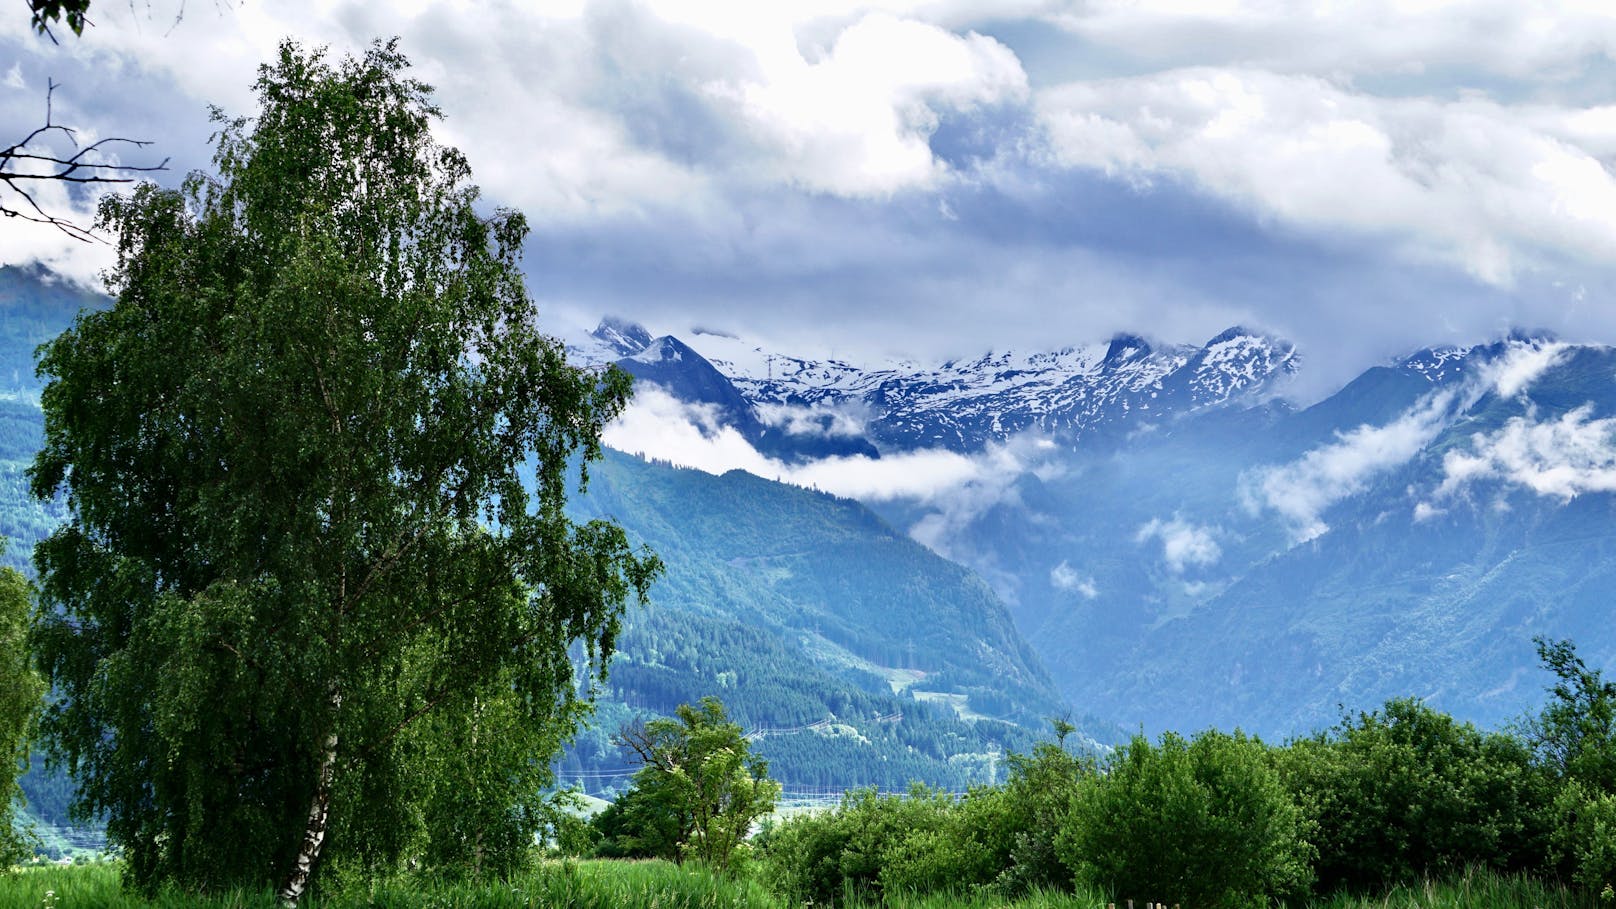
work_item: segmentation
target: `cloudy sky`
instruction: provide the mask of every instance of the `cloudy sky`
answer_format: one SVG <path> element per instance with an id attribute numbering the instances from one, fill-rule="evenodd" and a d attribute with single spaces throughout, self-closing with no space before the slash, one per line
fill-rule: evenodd
<path id="1" fill-rule="evenodd" d="M 1551 330 L 1570 340 L 1616 342 L 1616 13 L 1605 2 L 1188 0 L 713 2 L 207 2 L 170 0 L 95 2 L 85 36 L 55 45 L 30 33 L 22 6 L 0 20 L 0 140 L 13 141 L 42 119 L 46 79 L 57 80 L 56 121 L 80 127 L 83 138 L 115 134 L 155 139 L 152 156 L 172 158 L 170 180 L 208 163 L 208 105 L 251 114 L 253 73 L 285 35 L 345 52 L 392 34 L 439 94 L 442 139 L 465 149 L 490 201 L 523 209 L 535 228 L 526 259 L 532 290 L 558 322 L 592 321 L 607 312 L 642 320 L 656 333 L 718 326 L 803 352 L 930 358 L 979 353 L 985 347 L 1059 347 L 1129 330 L 1176 342 L 1200 342 L 1239 322 L 1292 338 L 1309 361 L 1303 395 L 1336 386 L 1367 365 L 1427 344 L 1486 339 L 1515 327 Z M 0 224 L 0 262 L 43 260 L 76 275 L 92 275 L 106 252 L 9 219 Z"/>

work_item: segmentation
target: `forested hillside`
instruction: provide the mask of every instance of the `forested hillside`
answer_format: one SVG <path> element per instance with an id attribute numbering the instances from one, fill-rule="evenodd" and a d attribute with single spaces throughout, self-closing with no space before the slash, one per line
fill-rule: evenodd
<path id="1" fill-rule="evenodd" d="M 591 466 L 589 492 L 573 500 L 580 517 L 609 516 L 661 554 L 669 567 L 646 609 L 630 611 L 608 684 L 610 700 L 662 714 L 709 693 L 722 697 L 738 722 L 759 734 L 759 749 L 790 790 L 872 784 L 892 789 L 917 779 L 952 788 L 990 779 L 1002 749 L 1024 749 L 1061 707 L 1051 682 L 992 591 L 977 577 L 910 540 L 856 502 L 735 472 L 718 477 L 607 451 L 604 461 Z M 577 771 L 612 761 L 602 737 L 612 723 L 603 719 L 603 728 L 579 747 Z"/>

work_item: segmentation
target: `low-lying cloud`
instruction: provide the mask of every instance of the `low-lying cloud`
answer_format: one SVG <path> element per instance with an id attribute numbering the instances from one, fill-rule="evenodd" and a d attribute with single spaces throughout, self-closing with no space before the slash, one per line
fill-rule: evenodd
<path id="1" fill-rule="evenodd" d="M 1067 560 L 1063 560 L 1050 570 L 1050 584 L 1058 590 L 1073 592 L 1086 599 L 1092 600 L 1098 596 L 1098 589 L 1093 578 L 1074 569 Z"/>
<path id="2" fill-rule="evenodd" d="M 964 556 L 955 549 L 960 532 L 989 508 L 1017 501 L 1015 483 L 1025 474 L 1052 475 L 1054 448 L 1047 440 L 1023 436 L 970 455 L 939 449 L 898 453 L 877 458 L 860 455 L 828 457 L 795 465 L 760 454 L 738 431 L 724 424 L 715 407 L 681 402 L 651 383 L 642 383 L 627 410 L 602 434 L 605 444 L 623 451 L 659 458 L 717 475 L 737 468 L 765 478 L 870 502 L 909 501 L 932 509 L 909 530 L 912 537 L 947 557 Z"/>
<path id="3" fill-rule="evenodd" d="M 869 415 L 868 408 L 858 401 L 819 401 L 809 405 L 800 405 L 773 403 L 758 403 L 755 408 L 759 418 L 765 425 L 778 428 L 791 435 L 800 436 L 838 438 L 858 437 L 864 434 Z"/>
<path id="4" fill-rule="evenodd" d="M 1568 501 L 1585 493 L 1616 492 L 1616 417 L 1594 418 L 1592 405 L 1584 405 L 1551 420 L 1539 421 L 1530 416 L 1511 418 L 1502 428 L 1491 433 L 1475 433 L 1471 438 L 1471 451 L 1448 451 L 1443 460 L 1444 479 L 1437 492 L 1438 497 L 1454 497 L 1469 485 L 1489 479 L 1527 488 L 1541 496 Z"/>
<path id="5" fill-rule="evenodd" d="M 1136 542 L 1144 543 L 1159 539 L 1162 547 L 1162 557 L 1171 572 L 1181 574 L 1189 567 L 1207 567 L 1217 563 L 1223 553 L 1215 538 L 1216 528 L 1197 525 L 1176 515 L 1170 520 L 1153 519 L 1140 527 L 1135 536 Z"/>
<path id="6" fill-rule="evenodd" d="M 1278 513 L 1289 525 L 1295 542 L 1306 542 L 1330 530 L 1321 517 L 1330 506 L 1365 489 L 1372 478 L 1398 467 L 1415 456 L 1447 426 L 1452 416 L 1455 392 L 1445 391 L 1429 395 L 1388 424 L 1377 426 L 1365 424 L 1337 436 L 1337 441 L 1308 451 L 1298 460 L 1281 466 L 1258 469 L 1242 478 L 1242 494 L 1250 511 L 1267 509 Z"/>
<path id="7" fill-rule="evenodd" d="M 1534 340 L 1523 342 L 1512 342 L 1504 355 L 1484 367 L 1481 378 L 1501 397 L 1512 398 L 1523 393 L 1546 372 L 1563 361 L 1571 349 L 1570 344 Z"/>
<path id="8" fill-rule="evenodd" d="M 1310 450 L 1292 463 L 1254 470 L 1241 477 L 1241 495 L 1250 512 L 1275 511 L 1289 524 L 1295 542 L 1306 542 L 1330 530 L 1322 515 L 1335 504 L 1366 489 L 1371 481 L 1410 461 L 1485 393 L 1491 392 L 1510 399 L 1524 393 L 1548 371 L 1565 360 L 1570 345 L 1538 339 L 1508 341 L 1499 357 L 1480 364 L 1471 375 L 1454 385 L 1426 395 L 1384 426 L 1365 424 L 1336 436 L 1336 441 Z M 1438 513 L 1430 507 L 1416 510 L 1415 520 L 1427 520 Z"/>

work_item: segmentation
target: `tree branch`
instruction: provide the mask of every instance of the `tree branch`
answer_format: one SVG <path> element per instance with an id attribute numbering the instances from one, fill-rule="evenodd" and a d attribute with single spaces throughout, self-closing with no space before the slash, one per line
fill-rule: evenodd
<path id="1" fill-rule="evenodd" d="M 87 242 L 98 239 L 91 229 L 61 216 L 49 213 L 25 187 L 30 180 L 78 185 L 132 183 L 141 174 L 167 170 L 168 158 L 155 165 L 129 165 L 104 163 L 97 152 L 120 144 L 143 148 L 152 145 L 150 141 L 116 137 L 105 138 L 85 146 L 79 146 L 74 129 L 53 122 L 52 99 L 57 84 L 50 80 L 48 84 L 45 122 L 19 141 L 0 150 L 0 183 L 8 192 L 22 200 L 21 204 L 11 201 L 6 193 L 0 193 L 0 215 L 52 226 L 76 240 Z M 53 151 L 30 148 L 34 143 L 56 135 L 65 139 L 74 151 L 66 156 Z"/>

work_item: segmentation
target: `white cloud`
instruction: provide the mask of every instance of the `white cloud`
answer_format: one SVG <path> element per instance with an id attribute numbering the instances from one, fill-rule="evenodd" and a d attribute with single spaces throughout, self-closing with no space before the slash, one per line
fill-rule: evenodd
<path id="1" fill-rule="evenodd" d="M 756 405 L 758 417 L 766 425 L 779 428 L 792 436 L 853 437 L 863 435 L 869 417 L 868 408 L 859 401 L 834 402 L 826 400 L 807 405 L 798 405 L 762 402 Z"/>
<path id="2" fill-rule="evenodd" d="M 1277 512 L 1289 523 L 1296 541 L 1310 540 L 1329 531 L 1321 516 L 1331 505 L 1366 488 L 1372 478 L 1406 463 L 1423 449 L 1450 421 L 1457 392 L 1443 391 L 1429 395 L 1393 421 L 1381 426 L 1362 425 L 1345 433 L 1337 433 L 1337 441 L 1310 450 L 1297 460 L 1277 467 L 1264 467 L 1242 476 L 1240 488 L 1249 508 L 1256 512 L 1264 508 Z"/>
<path id="3" fill-rule="evenodd" d="M 1602 0 L 1357 0 L 1351 3 L 1316 0 L 1276 3 L 1265 0 L 1090 0 L 1065 4 L 1050 16 L 1065 28 L 1101 45 L 1125 48 L 1136 57 L 1169 64 L 1189 60 L 1252 63 L 1276 70 L 1398 75 L 1412 79 L 1433 70 L 1466 68 L 1518 79 L 1553 83 L 1564 79 L 1567 71 L 1589 59 L 1616 57 L 1616 19 Z"/>
<path id="4" fill-rule="evenodd" d="M 1483 368 L 1483 381 L 1488 382 L 1500 397 L 1513 398 L 1523 393 L 1547 371 L 1563 362 L 1572 347 L 1564 343 L 1533 340 L 1511 342 L 1503 355 Z"/>
<path id="5" fill-rule="evenodd" d="M 1063 560 L 1050 571 L 1050 582 L 1056 589 L 1074 592 L 1086 599 L 1092 600 L 1098 596 L 1098 590 L 1093 578 L 1080 573 L 1070 565 L 1067 560 Z"/>
<path id="6" fill-rule="evenodd" d="M 534 220 L 632 213 L 648 207 L 713 205 L 713 179 L 724 174 L 857 197 L 929 185 L 944 171 L 926 141 L 944 114 L 1024 98 L 1028 82 L 1014 53 L 990 37 L 952 31 L 900 14 L 848 10 L 817 45 L 807 39 L 812 8 L 773 4 L 581 3 L 567 5 L 485 4 L 472 11 L 428 1 L 404 7 L 342 2 L 300 7 L 239 5 L 216 21 L 184 23 L 184 33 L 168 38 L 109 6 L 91 41 L 72 42 L 68 52 L 111 66 L 139 62 L 165 73 L 188 95 L 246 113 L 255 66 L 271 58 L 281 36 L 290 34 L 341 53 L 362 49 L 374 36 L 396 34 L 447 112 L 446 137 L 466 150 L 481 181 L 496 197 L 522 206 Z"/>
<path id="7" fill-rule="evenodd" d="M 1016 56 L 1002 44 L 974 32 L 961 36 L 930 24 L 876 13 L 857 20 L 813 60 L 799 52 L 788 24 L 782 22 L 775 41 L 757 43 L 757 76 L 707 84 L 709 94 L 734 102 L 743 122 L 766 151 L 768 175 L 814 190 L 849 196 L 884 195 L 905 188 L 931 186 L 945 171 L 928 143 L 943 113 L 1016 100 L 1027 94 L 1027 79 Z"/>
<path id="8" fill-rule="evenodd" d="M 1221 549 L 1214 536 L 1216 528 L 1196 525 L 1175 515 L 1170 521 L 1154 519 L 1139 528 L 1135 536 L 1136 542 L 1143 543 L 1158 539 L 1162 545 L 1162 556 L 1173 573 L 1180 574 L 1189 566 L 1205 567 L 1215 564 L 1221 557 Z"/>
<path id="9" fill-rule="evenodd" d="M 759 454 L 736 430 L 723 425 L 714 407 L 681 403 L 655 385 L 642 382 L 627 410 L 602 434 L 605 445 L 717 474 L 740 468 L 757 476 L 867 501 L 909 500 L 934 509 L 909 530 L 912 537 L 946 556 L 958 556 L 953 547 L 960 532 L 989 508 L 1016 501 L 1015 482 L 1023 475 L 1039 468 L 1054 453 L 1034 438 L 1018 438 L 969 456 L 941 449 L 920 450 L 881 457 L 837 456 L 794 465 Z"/>
<path id="10" fill-rule="evenodd" d="M 1511 418 L 1500 430 L 1472 435 L 1470 452 L 1452 450 L 1443 457 L 1444 480 L 1437 492 L 1439 496 L 1452 496 L 1470 484 L 1485 480 L 1496 480 L 1528 488 L 1539 495 L 1568 501 L 1583 493 L 1616 492 L 1616 418 L 1592 418 L 1592 405 L 1584 405 L 1547 422 L 1529 416 Z"/>
<path id="11" fill-rule="evenodd" d="M 1416 504 L 1412 515 L 1414 523 L 1422 523 L 1440 516 L 1446 511 L 1423 501 Z"/>
<path id="12" fill-rule="evenodd" d="M 1521 268 L 1553 255 L 1596 264 L 1616 263 L 1616 178 L 1606 160 L 1616 139 L 1616 110 L 1507 105 L 1472 95 L 1449 101 L 1425 97 L 1378 97 L 1314 75 L 1284 75 L 1256 69 L 1197 67 L 1126 78 L 1073 83 L 1041 92 L 1036 103 L 1055 163 L 1098 170 L 1140 183 L 1174 176 L 1257 214 L 1325 236 L 1335 231 L 1391 240 L 1416 259 L 1454 262 L 1482 280 L 1507 285 Z"/>

